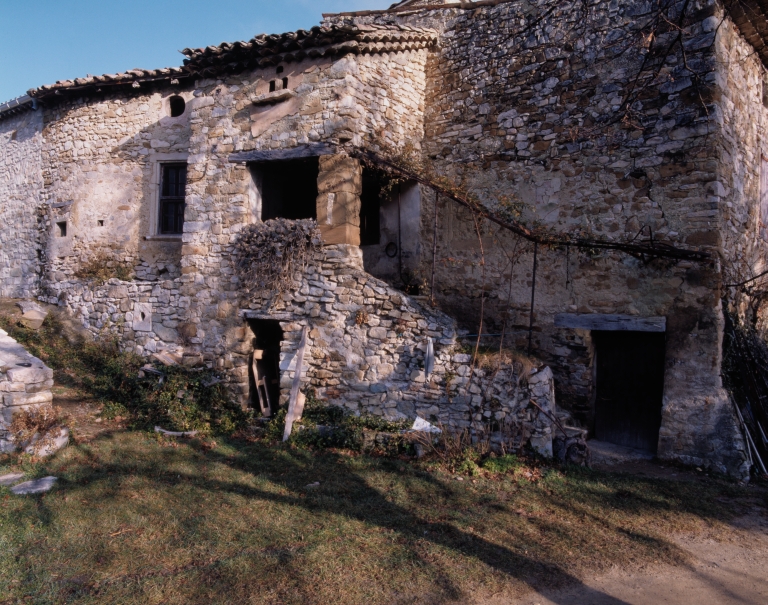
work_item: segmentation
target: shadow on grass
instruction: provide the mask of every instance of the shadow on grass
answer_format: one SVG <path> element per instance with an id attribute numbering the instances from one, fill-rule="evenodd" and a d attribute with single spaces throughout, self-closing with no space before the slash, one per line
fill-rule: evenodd
<path id="1" fill-rule="evenodd" d="M 580 518 L 596 531 L 623 535 L 635 548 L 661 550 L 682 561 L 674 545 L 649 534 L 621 527 L 600 511 L 613 510 L 628 514 L 661 515 L 693 510 L 704 518 L 712 514 L 705 505 L 681 501 L 678 488 L 633 477 L 629 489 L 614 489 L 611 480 L 580 472 L 560 491 L 556 483 L 546 495 L 547 515 L 513 511 L 508 503 L 477 504 L 483 496 L 468 495 L 469 485 L 451 482 L 393 460 L 352 458 L 328 452 L 314 454 L 262 445 L 229 444 L 222 450 L 205 451 L 188 443 L 173 448 L 161 447 L 139 434 L 115 434 L 90 445 L 76 446 L 66 456 L 49 463 L 50 471 L 60 475 L 60 484 L 52 494 L 34 500 L 36 522 L 48 533 L 46 543 L 63 539 L 62 552 L 86 558 L 91 572 L 63 579 L 44 592 L 56 602 L 103 602 L 117 591 L 153 585 L 161 593 L 177 582 L 192 577 L 198 585 L 178 603 L 239 602 L 249 593 L 258 603 L 318 602 L 320 578 L 307 577 L 315 547 L 294 533 L 317 522 L 329 533 L 338 519 L 378 530 L 402 546 L 401 560 L 429 578 L 432 593 L 413 594 L 407 586 L 391 588 L 371 561 L 364 541 L 352 542 L 367 570 L 359 578 L 358 592 L 369 589 L 390 594 L 384 602 L 443 602 L 467 599 L 467 581 L 461 581 L 461 566 L 479 561 L 500 579 L 515 580 L 538 590 L 562 586 L 582 586 L 585 595 L 607 605 L 619 605 L 625 602 L 587 588 L 563 566 L 563 548 L 586 548 L 561 519 Z M 88 545 L 88 552 L 78 553 L 76 536 L 66 535 L 63 498 L 93 507 L 94 527 L 97 517 L 112 516 L 118 530 Z M 143 518 L 149 541 L 125 570 L 113 542 L 121 536 L 120 523 L 135 523 Z M 298 527 L 278 518 L 260 518 L 244 511 L 240 520 L 219 514 L 235 496 L 274 516 L 276 510 L 302 513 Z M 37 583 L 48 570 L 37 544 L 25 544 L 19 552 L 28 587 Z M 471 527 L 459 528 L 456 514 L 481 527 L 509 519 L 488 517 L 485 508 L 521 519 L 504 527 L 493 527 L 493 541 Z M 168 517 L 169 509 L 178 510 L 178 534 L 164 542 L 153 538 L 153 524 Z M 163 498 L 130 502 L 126 486 L 136 482 L 162 492 Z M 151 553 L 165 550 L 189 551 L 180 565 L 156 564 Z M 206 548 L 213 524 L 229 541 Z M 22 510 L 7 522 L 28 524 L 32 511 Z M 255 559 L 263 574 L 242 585 Z M 380 562 L 385 569 L 396 569 L 401 561 Z M 536 555 L 526 555 L 525 543 L 536 547 Z M 118 567 L 113 571 L 94 580 L 101 570 Z M 353 561 L 356 555 L 346 552 L 342 560 Z M 239 541 L 242 536 L 259 544 Z M 394 502 L 406 498 L 408 506 Z M 287 593 L 281 582 L 292 585 Z M 306 487 L 319 480 L 319 487 Z"/>

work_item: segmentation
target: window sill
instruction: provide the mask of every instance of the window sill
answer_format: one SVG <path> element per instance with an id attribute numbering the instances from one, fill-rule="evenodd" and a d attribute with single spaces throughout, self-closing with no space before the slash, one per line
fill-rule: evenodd
<path id="1" fill-rule="evenodd" d="M 160 235 L 144 236 L 144 239 L 148 241 L 176 242 L 182 242 L 182 234 L 177 235 Z"/>

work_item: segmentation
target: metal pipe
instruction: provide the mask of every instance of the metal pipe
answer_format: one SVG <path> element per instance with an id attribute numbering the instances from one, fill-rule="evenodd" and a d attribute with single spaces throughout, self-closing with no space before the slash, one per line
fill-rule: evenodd
<path id="1" fill-rule="evenodd" d="M 532 351 L 532 336 L 534 317 L 535 291 L 536 285 L 537 261 L 538 243 L 534 241 L 534 251 L 533 266 L 532 279 L 531 302 L 529 324 L 528 347 L 528 356 L 530 356 Z"/>
<path id="2" fill-rule="evenodd" d="M 402 248 L 401 225 L 401 200 L 402 184 L 398 184 L 398 189 L 398 256 L 398 262 L 399 276 L 404 287 L 404 289 L 406 285 L 403 277 L 402 256 Z"/>
<path id="3" fill-rule="evenodd" d="M 433 240 L 433 256 L 432 263 L 431 286 L 431 305 L 435 307 L 435 272 L 436 264 L 437 246 L 438 224 L 438 204 L 439 194 L 435 190 L 434 213 Z"/>

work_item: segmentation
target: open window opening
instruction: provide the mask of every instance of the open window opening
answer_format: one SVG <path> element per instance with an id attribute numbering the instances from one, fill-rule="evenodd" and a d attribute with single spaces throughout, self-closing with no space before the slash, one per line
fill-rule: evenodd
<path id="1" fill-rule="evenodd" d="M 171 117 L 178 117 L 184 114 L 186 105 L 185 101 L 182 97 L 178 95 L 174 95 L 169 98 L 169 112 Z"/>
<path id="2" fill-rule="evenodd" d="M 421 251 L 420 237 L 421 217 L 421 198 L 419 184 L 408 180 L 391 187 L 386 174 L 364 168 L 361 199 L 360 226 L 361 247 L 366 271 L 411 295 L 420 295 L 420 281 L 418 274 Z"/>
<path id="3" fill-rule="evenodd" d="M 66 237 L 67 235 L 67 221 L 59 221 L 61 222 L 56 222 L 56 233 L 58 237 Z"/>
<path id="4" fill-rule="evenodd" d="M 261 217 L 263 221 L 279 218 L 284 218 L 292 220 L 317 219 L 317 209 L 319 162 L 317 157 L 292 160 L 286 160 L 276 161 L 260 164 L 257 170 L 261 188 L 261 198 L 262 208 Z"/>
<path id="5" fill-rule="evenodd" d="M 175 235 L 183 233 L 187 164 L 162 164 L 161 169 L 161 179 L 159 209 L 159 233 L 163 235 Z"/>
<path id="6" fill-rule="evenodd" d="M 280 393 L 280 371 L 279 366 L 280 360 L 281 344 L 284 337 L 283 331 L 278 321 L 272 320 L 250 319 L 249 326 L 254 334 L 253 349 L 249 371 L 250 379 L 250 406 L 260 411 L 264 417 L 271 417 L 278 409 Z"/>
<path id="7" fill-rule="evenodd" d="M 594 436 L 598 440 L 655 453 L 657 449 L 661 419 L 664 383 L 665 349 L 665 333 L 618 331 L 592 331 L 596 351 L 595 369 Z"/>

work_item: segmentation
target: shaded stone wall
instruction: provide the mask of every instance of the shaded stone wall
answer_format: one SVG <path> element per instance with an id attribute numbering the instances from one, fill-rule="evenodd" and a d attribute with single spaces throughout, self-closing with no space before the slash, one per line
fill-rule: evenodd
<path id="1" fill-rule="evenodd" d="M 490 206 L 519 209 L 523 221 L 556 232 L 624 242 L 640 234 L 675 245 L 705 246 L 716 256 L 720 253 L 718 159 L 714 141 L 719 131 L 707 83 L 714 81 L 716 60 L 712 47 L 718 22 L 715 3 L 694 3 L 686 30 L 687 60 L 705 75 L 698 89 L 685 74 L 679 53 L 633 105 L 632 120 L 616 119 L 646 52 L 639 29 L 652 16 L 653 2 L 542 3 L 513 2 L 471 10 L 436 11 L 401 18 L 422 26 L 443 19 L 439 49 L 428 63 L 424 150 L 442 173 L 454 177 Z M 534 353 L 553 366 L 560 401 L 588 425 L 591 421 L 593 349 L 589 332 L 554 328 L 554 316 L 559 313 L 616 313 L 641 316 L 667 316 L 668 326 L 664 406 L 659 455 L 736 471 L 741 463 L 739 436 L 720 379 L 721 336 L 720 277 L 716 264 L 647 262 L 614 252 L 540 249 L 533 337 Z M 499 333 L 504 322 L 518 348 L 526 347 L 532 283 L 532 246 L 497 228 L 484 224 L 485 279 L 472 215 L 449 201 L 439 202 L 437 296 L 442 308 L 474 331 L 478 326 L 481 292 L 486 294 L 486 332 Z M 422 243 L 431 250 L 433 201 L 426 195 L 422 210 Z M 423 277 L 431 272 L 431 258 L 424 254 Z M 660 34 L 659 48 L 675 34 L 670 32 Z"/>
<path id="2" fill-rule="evenodd" d="M 41 247 L 41 241 L 38 222 L 44 187 L 41 164 L 42 134 L 42 111 L 29 111 L 10 117 L 0 116 L 0 297 L 10 297 L 21 298 L 34 296 L 38 293 L 41 271 L 39 255 Z"/>
<path id="3" fill-rule="evenodd" d="M 761 203 L 762 190 L 761 177 L 763 158 L 768 158 L 768 148 L 764 134 L 768 121 L 768 111 L 764 103 L 766 70 L 752 48 L 741 35 L 729 19 L 719 27 L 717 40 L 718 68 L 716 73 L 719 95 L 716 117 L 723 134 L 717 141 L 719 148 L 719 180 L 712 184 L 710 194 L 720 202 L 723 240 L 723 275 L 726 283 L 739 283 L 767 270 L 768 238 Z M 761 300 L 743 295 L 739 290 L 725 290 L 733 302 L 733 307 L 748 324 L 755 323 L 765 332 L 765 310 L 760 308 Z M 763 280 L 759 280 L 753 284 L 759 286 Z"/>

